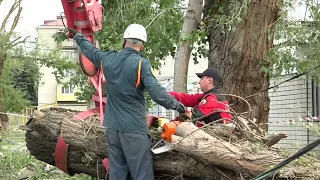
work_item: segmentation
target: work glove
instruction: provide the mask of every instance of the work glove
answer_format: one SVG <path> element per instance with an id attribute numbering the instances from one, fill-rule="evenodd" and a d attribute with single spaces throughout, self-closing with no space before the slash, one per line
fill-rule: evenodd
<path id="1" fill-rule="evenodd" d="M 191 120 L 191 118 L 189 114 L 187 113 L 179 113 L 179 118 L 178 116 L 179 121 L 183 121 L 181 122 Z"/>
<path id="2" fill-rule="evenodd" d="M 184 105 L 180 102 L 179 101 L 175 109 L 174 110 L 178 111 L 180 113 L 186 113 L 186 109 Z"/>
<path id="3" fill-rule="evenodd" d="M 67 32 L 66 31 L 66 36 L 70 38 L 74 38 L 73 37 L 78 31 L 76 29 L 70 28 L 66 28 Z"/>

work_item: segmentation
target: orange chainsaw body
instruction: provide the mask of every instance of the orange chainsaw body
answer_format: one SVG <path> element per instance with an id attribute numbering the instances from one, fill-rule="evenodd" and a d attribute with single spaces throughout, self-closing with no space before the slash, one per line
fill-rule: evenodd
<path id="1" fill-rule="evenodd" d="M 154 154 L 158 154 L 170 151 L 173 149 L 172 136 L 173 135 L 175 135 L 177 131 L 177 127 L 180 123 L 180 121 L 172 121 L 165 123 L 162 128 L 162 133 L 161 135 L 162 139 L 155 144 L 151 149 L 151 150 Z M 165 145 L 164 146 L 156 148 L 162 141 Z"/>
<path id="2" fill-rule="evenodd" d="M 169 142 L 170 144 L 172 141 L 172 135 L 175 135 L 176 133 L 177 126 L 180 124 L 180 121 L 170 121 L 172 122 L 165 123 L 162 129 L 162 133 L 161 135 L 162 139 L 163 139 Z"/>

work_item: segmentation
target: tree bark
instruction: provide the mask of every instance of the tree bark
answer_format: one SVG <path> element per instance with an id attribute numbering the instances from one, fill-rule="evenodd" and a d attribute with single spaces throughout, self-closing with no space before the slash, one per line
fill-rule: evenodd
<path id="1" fill-rule="evenodd" d="M 234 94 L 243 97 L 249 96 L 269 87 L 269 75 L 265 72 L 262 71 L 262 66 L 267 64 L 264 59 L 268 51 L 273 45 L 273 35 L 270 31 L 273 23 L 277 20 L 280 4 L 280 0 L 251 0 L 246 12 L 241 18 L 244 20 L 232 30 L 228 30 L 228 25 L 220 25 L 208 16 L 211 13 L 218 14 L 217 8 L 220 5 L 211 1 L 206 1 L 204 16 L 207 17 L 206 23 L 210 28 L 208 33 L 209 45 L 209 67 L 215 67 L 220 69 L 224 75 L 224 81 L 223 86 L 229 94 Z M 256 123 L 261 125 L 266 131 L 267 127 L 268 117 L 270 100 L 267 91 L 247 99 L 252 107 L 253 113 L 253 117 L 257 119 Z M 245 112 L 248 110 L 245 104 L 236 100 L 238 99 L 230 98 L 229 100 L 236 112 Z"/>
<path id="2" fill-rule="evenodd" d="M 26 130 L 26 145 L 32 155 L 37 159 L 45 162 L 51 165 L 55 165 L 55 148 L 59 135 L 62 135 L 67 144 L 69 144 L 68 163 L 68 171 L 70 175 L 78 174 L 82 173 L 101 178 L 106 177 L 106 171 L 101 162 L 102 159 L 106 158 L 108 153 L 106 133 L 106 128 L 99 126 L 97 119 L 85 122 L 76 120 L 72 120 L 73 115 L 77 114 L 79 112 L 58 108 L 50 108 L 34 112 L 34 117 L 27 126 L 22 127 L 20 128 Z M 182 175 L 187 178 L 204 177 L 208 176 L 221 179 L 226 175 L 219 172 L 223 171 L 228 173 L 229 177 L 233 177 L 234 172 L 199 162 L 183 153 L 177 152 L 171 152 L 154 156 L 154 164 L 155 174 L 161 176 L 165 177 L 164 173 L 171 176 L 178 176 Z"/>
<path id="3" fill-rule="evenodd" d="M 263 149 L 256 151 L 250 148 L 254 145 L 248 141 L 243 141 L 239 144 L 235 143 L 230 143 L 227 141 L 239 140 L 237 133 L 230 133 L 230 127 L 224 126 L 209 126 L 201 131 L 190 122 L 184 122 L 179 124 L 177 131 L 177 135 L 173 135 L 174 150 L 170 152 L 154 155 L 154 164 L 155 174 L 159 176 L 166 174 L 170 176 L 182 176 L 187 179 L 194 179 L 198 177 L 213 177 L 217 179 L 235 179 L 240 175 L 247 178 L 251 178 L 265 171 L 269 166 L 274 165 L 286 158 L 279 154 L 277 149 Z M 54 154 L 58 137 L 61 135 L 69 146 L 68 159 L 68 172 L 72 175 L 76 173 L 83 173 L 88 174 L 94 177 L 105 178 L 106 172 L 101 162 L 101 160 L 107 157 L 108 151 L 106 133 L 107 129 L 103 127 L 99 126 L 99 119 L 92 117 L 85 121 L 73 120 L 72 117 L 79 112 L 58 108 L 50 108 L 39 111 L 35 111 L 33 119 L 29 120 L 27 125 L 20 128 L 26 130 L 26 139 L 27 147 L 32 155 L 36 158 L 49 164 L 55 165 L 55 159 Z M 314 167 L 302 167 L 296 166 L 297 171 L 291 171 L 297 175 L 302 170 Z M 160 134 L 150 130 L 150 132 L 155 141 L 159 140 Z M 305 176 L 314 174 L 301 174 Z M 314 173 L 319 173 L 317 169 Z M 313 165 L 319 165 L 318 162 Z"/>
<path id="4" fill-rule="evenodd" d="M 174 85 L 173 87 L 174 91 L 185 92 L 187 92 L 187 84 L 188 68 L 190 56 L 192 50 L 194 33 L 198 28 L 200 24 L 201 20 L 202 8 L 203 4 L 203 0 L 193 0 L 188 2 L 188 6 L 186 11 L 186 15 L 185 15 L 181 33 L 180 40 L 179 45 L 178 43 L 177 50 L 175 59 L 174 72 Z"/>
<path id="5" fill-rule="evenodd" d="M 4 131 L 8 130 L 9 126 L 9 119 L 7 115 L 8 114 L 0 114 L 0 128 L 1 126 L 0 130 L 4 130 Z M 0 100 L 0 112 L 5 112 L 5 110 L 4 106 Z"/>
<path id="6" fill-rule="evenodd" d="M 0 86 L 0 130 L 7 130 L 9 125 L 8 122 L 9 124 L 9 119 L 7 115 L 8 114 L 3 114 L 6 112 L 5 109 L 3 102 L 4 96 L 3 88 L 4 87 Z M 6 57 L 6 54 L 4 54 L 0 52 L 0 76 L 2 75 L 4 66 L 4 61 Z"/>

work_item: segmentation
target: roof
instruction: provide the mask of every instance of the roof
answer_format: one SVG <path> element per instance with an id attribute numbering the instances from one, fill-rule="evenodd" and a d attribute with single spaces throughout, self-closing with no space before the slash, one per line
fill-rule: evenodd
<path id="1" fill-rule="evenodd" d="M 47 27 L 62 27 L 64 26 L 63 23 L 66 25 L 67 22 L 65 17 L 64 16 L 60 17 L 62 16 L 57 16 L 57 19 L 55 20 L 45 20 L 43 24 L 37 27 L 42 27 L 40 28 Z"/>

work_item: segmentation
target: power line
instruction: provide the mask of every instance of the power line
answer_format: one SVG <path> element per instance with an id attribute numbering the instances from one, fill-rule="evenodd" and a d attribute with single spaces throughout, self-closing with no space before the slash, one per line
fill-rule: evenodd
<path id="1" fill-rule="evenodd" d="M 48 0 L 46 0 L 48 3 L 58 8 L 60 8 L 55 4 L 54 4 Z"/>

